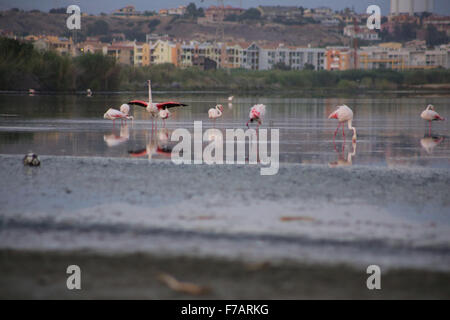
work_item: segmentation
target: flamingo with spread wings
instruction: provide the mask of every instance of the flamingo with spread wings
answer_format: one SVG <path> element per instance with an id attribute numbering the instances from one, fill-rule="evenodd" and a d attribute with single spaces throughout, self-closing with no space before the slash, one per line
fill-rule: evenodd
<path id="1" fill-rule="evenodd" d="M 151 82 L 152 81 L 148 80 L 148 102 L 141 100 L 133 100 L 127 103 L 130 105 L 135 105 L 143 107 L 149 112 L 152 117 L 152 125 L 153 123 L 153 118 L 157 118 L 159 117 L 163 119 L 163 120 L 167 119 L 170 115 L 169 108 L 183 106 L 187 106 L 189 105 L 174 101 L 170 101 L 159 103 L 153 102 L 152 95 L 151 86 Z"/>

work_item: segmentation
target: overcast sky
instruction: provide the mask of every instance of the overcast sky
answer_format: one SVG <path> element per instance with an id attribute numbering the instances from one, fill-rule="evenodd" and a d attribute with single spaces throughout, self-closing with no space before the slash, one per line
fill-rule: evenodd
<path id="1" fill-rule="evenodd" d="M 0 0 L 0 9 L 2 10 L 17 7 L 25 10 L 38 9 L 42 11 L 47 11 L 52 8 L 59 7 L 66 7 L 71 4 L 78 4 L 83 12 L 85 12 L 97 14 L 101 12 L 109 13 L 119 8 L 130 4 L 135 6 L 137 10 L 141 11 L 146 10 L 157 10 L 164 8 L 175 7 L 179 5 L 186 5 L 191 2 L 195 2 L 197 5 L 206 7 L 212 4 L 216 4 L 217 0 L 204 0 L 204 3 L 199 0 L 104 0 Z M 387 15 L 389 12 L 390 0 L 242 0 L 243 8 L 254 7 L 261 5 L 292 5 L 312 8 L 320 6 L 327 6 L 336 9 L 340 9 L 354 6 L 355 10 L 359 12 L 364 12 L 369 4 L 376 4 L 380 6 L 382 10 L 382 14 Z M 450 0 L 435 0 L 435 12 L 446 15 L 450 14 Z M 241 0 L 225 0 L 225 3 L 233 6 L 240 6 Z"/>

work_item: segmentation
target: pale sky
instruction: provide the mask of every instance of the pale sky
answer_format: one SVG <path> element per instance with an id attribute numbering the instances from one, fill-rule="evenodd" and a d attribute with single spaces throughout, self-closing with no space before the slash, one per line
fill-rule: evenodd
<path id="1" fill-rule="evenodd" d="M 128 5 L 134 5 L 138 11 L 151 10 L 158 10 L 162 8 L 166 8 L 175 7 L 179 5 L 186 5 L 191 2 L 195 2 L 199 6 L 207 7 L 212 4 L 217 4 L 217 0 L 204 0 L 204 3 L 199 0 L 102 0 L 0 0 L 0 10 L 8 9 L 16 7 L 25 10 L 38 9 L 42 11 L 47 11 L 52 8 L 62 7 L 66 7 L 71 4 L 78 4 L 83 12 L 85 12 L 97 14 L 101 12 L 109 13 L 121 7 Z M 261 5 L 286 5 L 301 6 L 311 8 L 322 6 L 326 6 L 336 10 L 354 6 L 356 12 L 362 12 L 366 10 L 367 6 L 374 4 L 381 6 L 383 16 L 389 14 L 390 0 L 225 0 L 225 4 L 235 6 L 239 6 L 242 1 L 243 8 L 254 7 Z M 435 0 L 435 12 L 448 15 L 450 14 L 450 0 Z"/>

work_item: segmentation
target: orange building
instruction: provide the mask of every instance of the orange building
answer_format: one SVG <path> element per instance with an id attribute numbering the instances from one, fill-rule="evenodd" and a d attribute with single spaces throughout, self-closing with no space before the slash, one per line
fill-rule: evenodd
<path id="1" fill-rule="evenodd" d="M 349 48 L 327 48 L 326 54 L 325 65 L 325 69 L 330 71 L 337 70 L 346 70 L 353 69 L 354 64 L 353 61 L 353 51 Z"/>

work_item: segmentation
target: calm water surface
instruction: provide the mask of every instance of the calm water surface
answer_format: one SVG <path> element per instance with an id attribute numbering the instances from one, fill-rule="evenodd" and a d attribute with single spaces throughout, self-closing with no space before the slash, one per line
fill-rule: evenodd
<path id="1" fill-rule="evenodd" d="M 160 121 L 157 131 L 153 131 L 150 117 L 142 107 L 131 107 L 136 121 L 125 126 L 103 119 L 103 113 L 110 107 L 116 108 L 134 98 L 146 99 L 145 93 L 129 94 L 96 95 L 92 97 L 59 95 L 0 95 L 0 154 L 24 154 L 29 151 L 44 155 L 100 156 L 105 157 L 149 157 L 147 150 L 153 149 L 152 159 L 170 159 L 170 153 L 166 152 L 173 144 L 167 139 L 175 128 L 185 128 L 192 132 L 194 120 L 202 120 L 204 130 L 215 125 L 207 117 L 207 110 L 219 103 L 224 104 L 224 115 L 216 122 L 215 127 L 223 131 L 227 128 L 244 128 L 250 106 L 259 103 L 267 104 L 267 113 L 263 127 L 280 129 L 280 162 L 322 164 L 331 166 L 350 165 L 375 165 L 380 166 L 403 165 L 450 168 L 450 158 L 449 121 L 434 123 L 430 135 L 427 123 L 420 118 L 421 111 L 430 103 L 434 104 L 438 112 L 446 118 L 450 118 L 450 95 L 421 96 L 412 94 L 386 96 L 382 94 L 349 98 L 314 98 L 271 96 L 236 96 L 232 104 L 227 103 L 226 94 L 186 93 L 155 93 L 154 101 L 177 100 L 187 103 L 188 107 L 175 109 L 164 130 Z M 358 140 L 356 144 L 351 143 L 351 131 L 347 130 L 345 144 L 340 131 L 334 144 L 333 135 L 337 122 L 326 118 L 342 102 L 354 109 L 354 125 L 358 131 Z"/>

